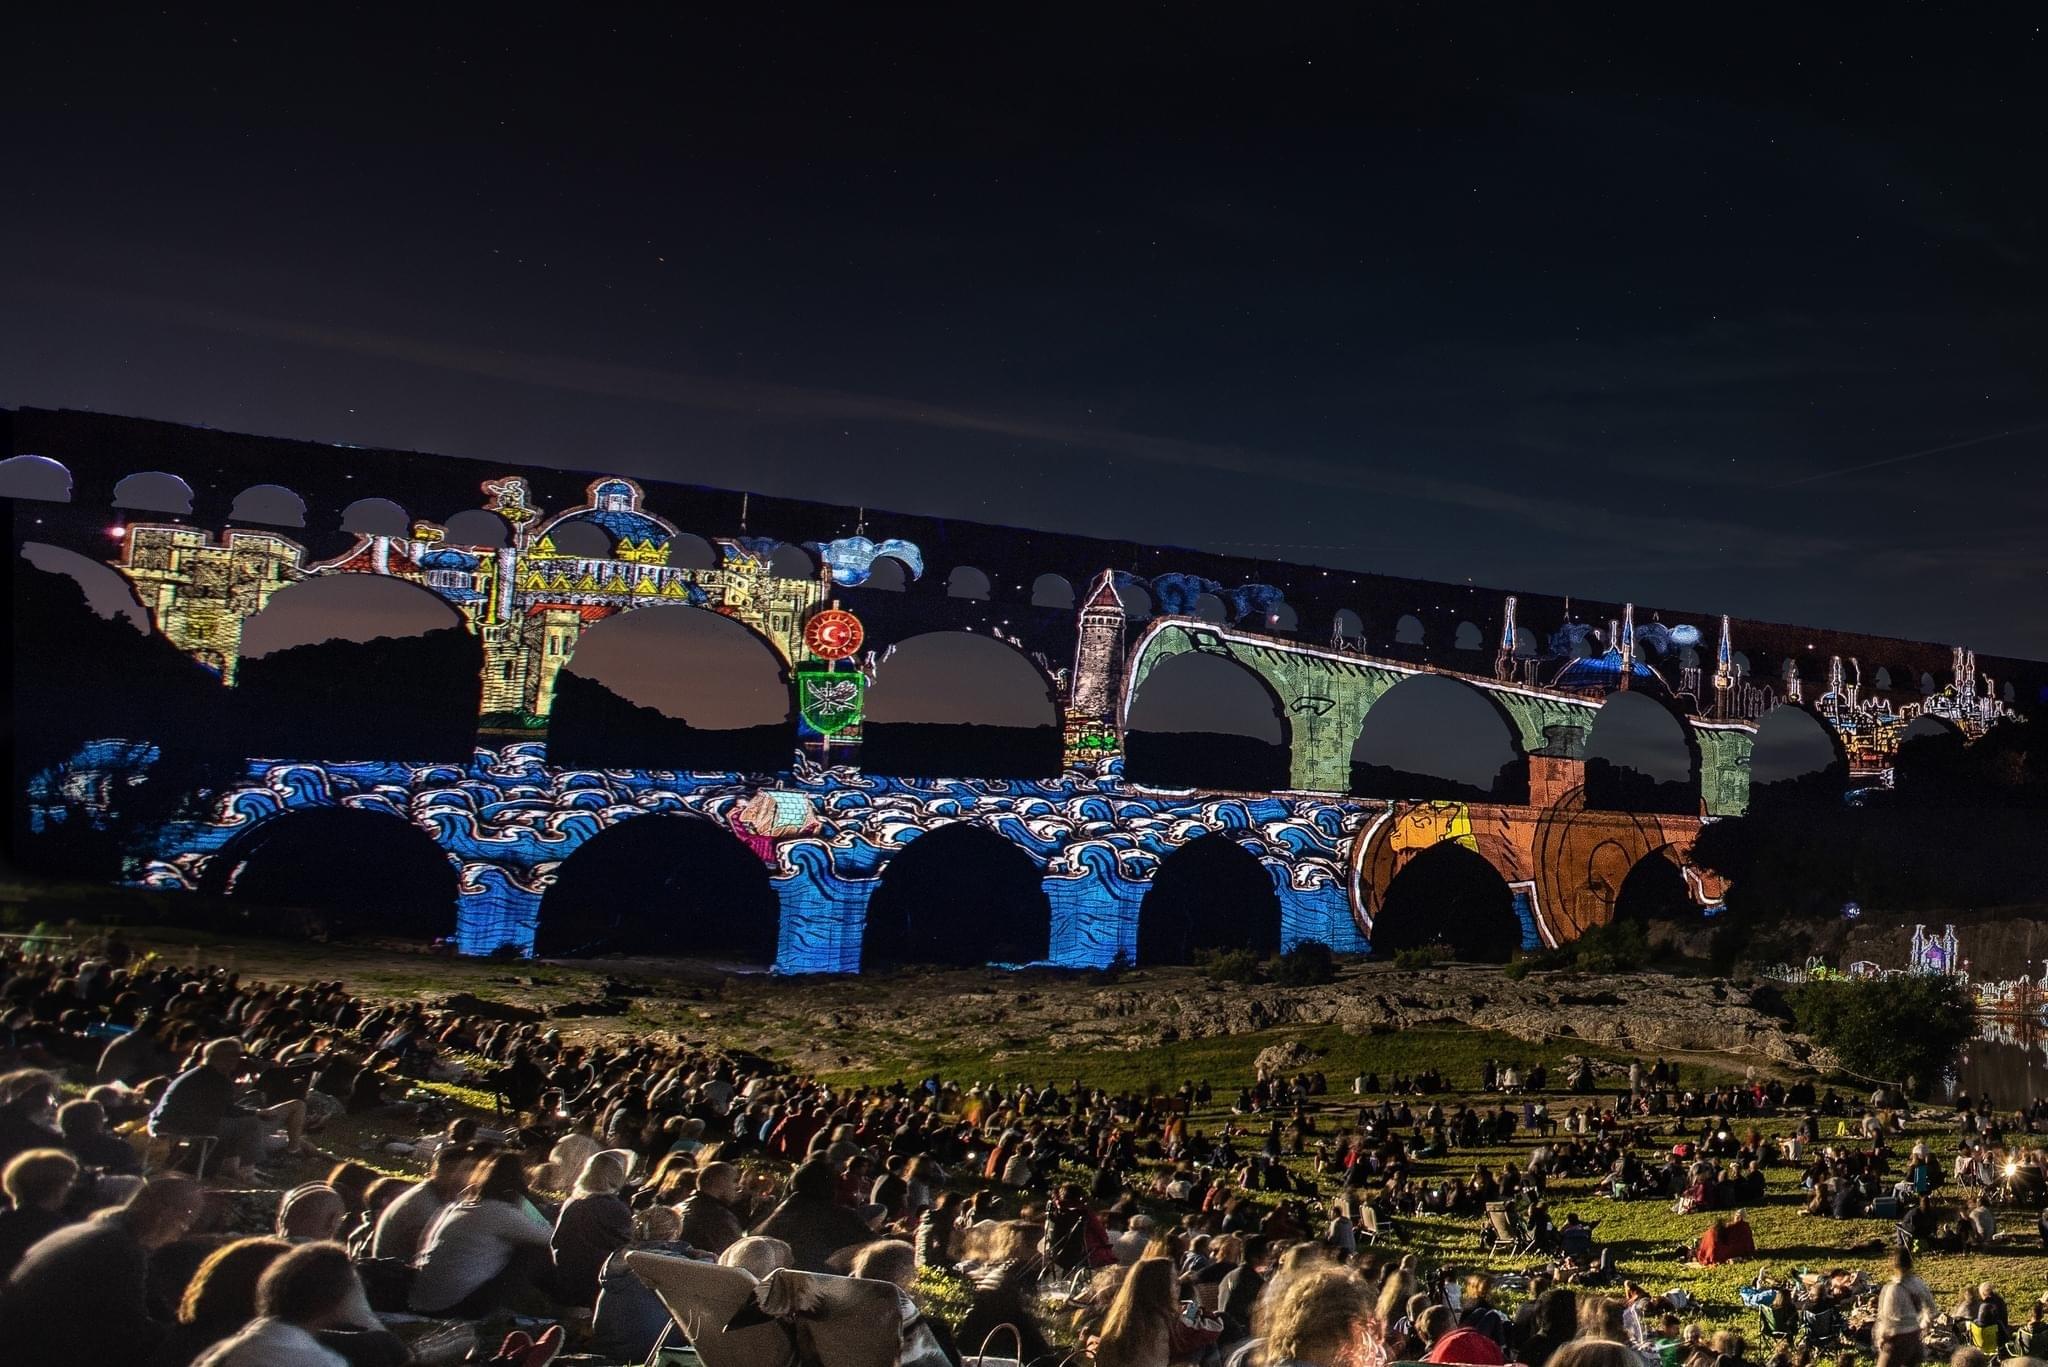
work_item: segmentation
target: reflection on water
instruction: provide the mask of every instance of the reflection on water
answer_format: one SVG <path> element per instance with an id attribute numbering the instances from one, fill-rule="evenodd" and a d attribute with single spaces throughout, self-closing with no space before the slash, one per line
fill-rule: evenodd
<path id="1" fill-rule="evenodd" d="M 2033 1021 L 1982 1019 L 1979 1023 L 1978 1038 L 1966 1045 L 1948 1094 L 1967 1093 L 1974 1101 L 1988 1094 L 1997 1109 L 2014 1110 L 2048 1095 L 2048 1030 Z"/>

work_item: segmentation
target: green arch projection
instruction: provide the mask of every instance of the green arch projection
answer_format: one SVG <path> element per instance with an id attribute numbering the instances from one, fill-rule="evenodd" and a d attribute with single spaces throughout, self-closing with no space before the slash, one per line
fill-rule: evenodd
<path id="1" fill-rule="evenodd" d="M 1176 655 L 1198 652 L 1227 656 L 1262 676 L 1280 698 L 1292 728 L 1291 789 L 1339 795 L 1348 789 L 1352 748 L 1367 712 L 1390 688 L 1418 673 L 1441 672 L 1489 693 L 1509 715 L 1524 753 L 1580 758 L 1601 704 L 1575 693 L 1499 682 L 1477 675 L 1429 669 L 1232 631 L 1192 618 L 1155 619 L 1133 651 L 1125 707 L 1155 666 Z M 1711 816 L 1738 815 L 1747 808 L 1749 784 L 1748 766 L 1756 728 L 1746 723 L 1709 722 L 1688 720 L 1701 754 L 1701 785 L 1706 813 Z"/>

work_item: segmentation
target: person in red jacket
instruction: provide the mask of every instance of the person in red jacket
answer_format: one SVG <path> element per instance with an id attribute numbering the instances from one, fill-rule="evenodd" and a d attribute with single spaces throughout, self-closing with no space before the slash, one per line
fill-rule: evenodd
<path id="1" fill-rule="evenodd" d="M 1757 1253 L 1753 1232 L 1743 1211 L 1736 1211 L 1732 1217 L 1718 1215 L 1701 1238 L 1696 1250 L 1696 1261 L 1703 1265 L 1719 1264 L 1755 1257 Z"/>

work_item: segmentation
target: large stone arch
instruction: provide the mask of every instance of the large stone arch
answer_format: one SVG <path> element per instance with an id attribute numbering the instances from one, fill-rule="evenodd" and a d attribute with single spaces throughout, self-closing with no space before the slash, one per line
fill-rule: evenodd
<path id="1" fill-rule="evenodd" d="M 1408 676 L 1379 696 L 1367 710 L 1352 749 L 1350 793 L 1359 796 L 1399 799 L 1450 799 L 1479 802 L 1525 804 L 1529 793 L 1528 759 L 1517 724 L 1494 695 L 1452 675 L 1422 673 Z"/>
<path id="2" fill-rule="evenodd" d="M 1616 888 L 1612 906 L 1612 919 L 1642 923 L 1697 920 L 1701 910 L 1685 875 L 1685 860 L 1675 845 L 1664 845 L 1637 858 Z"/>
<path id="3" fill-rule="evenodd" d="M 1667 702 L 1643 690 L 1629 690 L 1610 694 L 1596 713 L 1586 740 L 1586 806 L 1596 810 L 1697 815 L 1701 805 L 1701 749 L 1690 725 Z"/>
<path id="4" fill-rule="evenodd" d="M 1197 650 L 1174 655 L 1153 664 L 1129 699 L 1124 719 L 1125 775 L 1132 783 L 1164 789 L 1192 788 L 1250 792 L 1282 789 L 1289 785 L 1291 729 L 1277 693 L 1259 672 L 1227 655 Z"/>
<path id="5" fill-rule="evenodd" d="M 867 904 L 861 951 L 862 966 L 920 962 L 964 965 L 994 962 L 1021 963 L 1043 961 L 1049 952 L 1052 916 L 1039 865 L 1020 848 L 986 826 L 957 820 L 919 834 L 890 857 Z"/>
<path id="6" fill-rule="evenodd" d="M 1525 886 L 1529 877 L 1526 856 L 1526 823 L 1517 820 L 1527 809 L 1450 800 L 1398 802 L 1370 820 L 1353 841 L 1351 859 L 1352 898 L 1359 930 L 1376 945 L 1374 930 L 1391 883 L 1413 858 L 1441 843 L 1456 843 L 1480 855 L 1512 886 Z"/>
<path id="7" fill-rule="evenodd" d="M 1375 953 L 1385 955 L 1434 944 L 1444 945 L 1457 959 L 1505 962 L 1522 942 L 1522 930 L 1509 882 L 1494 865 L 1469 845 L 1458 840 L 1444 840 L 1412 855 L 1388 881 L 1373 928 L 1372 943 Z"/>
<path id="8" fill-rule="evenodd" d="M 1228 835 L 1210 831 L 1187 842 L 1161 860 L 1141 902 L 1136 937 L 1139 965 L 1188 963 L 1201 951 L 1245 949 L 1265 957 L 1280 950 L 1282 910 L 1263 860 Z"/>
<path id="9" fill-rule="evenodd" d="M 614 614 L 587 626 L 572 610 L 546 623 L 541 667 L 554 667 L 548 737 L 550 761 L 564 768 L 608 768 L 770 773 L 790 767 L 796 747 L 794 708 L 786 666 L 774 643 L 738 619 L 688 604 L 662 604 Z"/>
<path id="10" fill-rule="evenodd" d="M 207 861 L 199 890 L 226 898 L 246 912 L 250 926 L 267 931 L 289 928 L 337 935 L 376 934 L 422 943 L 455 933 L 458 895 L 458 867 L 422 828 L 393 813 L 343 804 L 294 807 L 264 818 L 231 840 Z"/>
<path id="11" fill-rule="evenodd" d="M 765 967 L 776 957 L 780 906 L 764 863 L 729 830 L 698 815 L 670 812 L 630 816 L 593 835 L 555 867 L 539 906 L 533 952 L 542 957 L 572 957 L 600 953 L 636 953 L 705 956 Z"/>
<path id="12" fill-rule="evenodd" d="M 336 573 L 312 577 L 280 588 L 241 627 L 233 704 L 247 754 L 274 759 L 467 761 L 473 749 L 481 686 L 482 648 L 459 614 L 433 592 L 408 581 L 377 574 Z"/>
<path id="13" fill-rule="evenodd" d="M 860 763 L 865 771 L 900 777 L 939 778 L 1036 778 L 1056 776 L 1064 766 L 1061 716 L 1050 679 L 1017 648 L 992 635 L 963 631 L 937 631 L 915 636 L 897 644 L 880 666 L 868 691 Z"/>
<path id="14" fill-rule="evenodd" d="M 1610 922 L 1628 876 L 1644 858 L 1655 853 L 1678 862 L 1696 901 L 1719 881 L 1697 872 L 1686 873 L 1680 851 L 1688 847 L 1702 824 L 1696 819 L 1669 814 L 1602 811 L 1587 808 L 1584 789 L 1573 789 L 1537 816 L 1530 843 L 1531 908 L 1541 939 L 1552 945 L 1571 941 L 1586 930 Z"/>
<path id="15" fill-rule="evenodd" d="M 1781 703 L 1759 719 L 1751 751 L 1749 777 L 1750 811 L 1788 805 L 1831 805 L 1840 802 L 1848 782 L 1849 762 L 1838 732 L 1807 708 L 1795 703 Z"/>

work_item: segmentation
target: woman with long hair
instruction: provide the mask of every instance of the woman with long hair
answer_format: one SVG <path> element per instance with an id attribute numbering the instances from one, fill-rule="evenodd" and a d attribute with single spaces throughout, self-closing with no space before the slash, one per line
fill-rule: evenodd
<path id="1" fill-rule="evenodd" d="M 1370 1360 L 1379 1351 L 1371 1287 L 1352 1270 L 1328 1263 L 1301 1269 L 1290 1278 L 1264 1317 L 1264 1340 L 1255 1357 L 1260 1367 L 1289 1364 L 1293 1367 L 1350 1367 Z"/>
<path id="2" fill-rule="evenodd" d="M 550 1273 L 552 1228 L 536 1211 L 527 1188 L 525 1171 L 517 1155 L 502 1152 L 479 1162 L 463 1195 L 440 1212 L 424 1237 L 410 1298 L 411 1308 L 416 1312 L 477 1319 L 520 1300 L 530 1300 L 535 1283 Z"/>
<path id="3" fill-rule="evenodd" d="M 1188 1361 L 1218 1338 L 1221 1329 L 1202 1329 L 1189 1325 L 1181 1318 L 1174 1264 L 1165 1257 L 1144 1257 L 1130 1268 L 1107 1312 L 1092 1356 L 1097 1367 L 1164 1367 Z"/>
<path id="4" fill-rule="evenodd" d="M 213 1344 L 237 1334 L 256 1317 L 257 1284 L 273 1262 L 292 1250 L 291 1242 L 279 1237 L 249 1237 L 227 1243 L 206 1257 L 187 1286 L 177 1312 L 177 1323 L 150 1361 L 153 1367 L 185 1367 Z"/>

